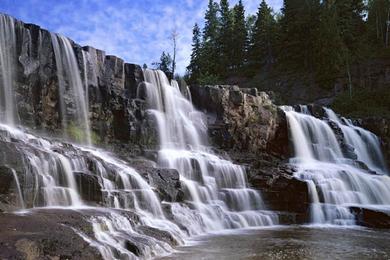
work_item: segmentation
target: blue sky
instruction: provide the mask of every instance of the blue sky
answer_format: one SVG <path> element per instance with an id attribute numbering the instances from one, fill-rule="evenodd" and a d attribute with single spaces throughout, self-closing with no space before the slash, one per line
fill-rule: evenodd
<path id="1" fill-rule="evenodd" d="M 183 74 L 188 63 L 191 52 L 192 27 L 196 21 L 203 26 L 203 19 L 208 0 L 70 0 L 0 0 L 0 11 L 11 15 L 26 22 L 38 24 L 42 27 L 69 37 L 82 45 L 89 45 L 106 51 L 106 53 L 121 57 L 127 62 L 141 64 L 145 63 L 149 65 L 154 61 L 158 60 L 162 51 L 172 52 L 172 45 L 169 36 L 175 27 L 179 33 L 178 40 L 177 71 Z M 255 14 L 261 0 L 243 0 L 247 13 Z M 268 4 L 276 10 L 281 8 L 282 0 L 267 0 Z M 239 0 L 230 0 L 230 4 L 234 5 Z"/>

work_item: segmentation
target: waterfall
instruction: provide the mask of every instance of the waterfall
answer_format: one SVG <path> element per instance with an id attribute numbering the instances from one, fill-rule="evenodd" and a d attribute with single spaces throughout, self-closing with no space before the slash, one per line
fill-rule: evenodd
<path id="1" fill-rule="evenodd" d="M 16 54 L 16 42 L 15 23 L 15 19 L 4 14 L 0 14 L 0 122 L 5 123 L 10 125 L 14 125 L 17 118 L 17 109 L 15 104 L 14 89 L 14 81 Z"/>
<path id="2" fill-rule="evenodd" d="M 17 106 L 15 100 L 15 80 L 18 58 L 16 54 L 16 20 L 4 15 L 0 15 L 0 77 L 0 144 L 4 145 L 3 163 L 9 178 L 13 202 L 4 206 L 10 211 L 19 210 L 34 215 L 34 211 L 51 210 L 79 211 L 91 226 L 91 232 L 84 234 L 81 229 L 71 228 L 92 246 L 97 248 L 104 259 L 135 259 L 139 257 L 149 258 L 171 252 L 174 244 L 183 244 L 186 238 L 209 231 L 256 226 L 270 225 L 276 222 L 276 214 L 266 211 L 259 193 L 248 187 L 245 169 L 213 153 L 207 142 L 207 127 L 203 114 L 194 109 L 188 87 L 181 87 L 185 94 L 181 94 L 179 85 L 174 81 L 170 84 L 163 72 L 145 71 L 146 81 L 144 85 L 147 93 L 150 114 L 157 122 L 161 148 L 158 153 L 158 164 L 162 167 L 178 170 L 185 195 L 185 203 L 161 201 L 150 178 L 149 182 L 126 162 L 109 153 L 91 146 L 89 119 L 88 85 L 98 84 L 97 74 L 91 63 L 96 57 L 80 49 L 80 56 L 76 56 L 74 45 L 68 38 L 52 33 L 48 42 L 53 48 L 58 87 L 58 104 L 50 104 L 58 110 L 58 121 L 69 139 L 75 130 L 81 145 L 65 143 L 61 141 L 40 137 L 14 125 L 17 121 Z"/>
<path id="3" fill-rule="evenodd" d="M 288 122 L 295 155 L 290 161 L 298 166 L 298 170 L 295 174 L 296 177 L 307 182 L 312 204 L 311 209 L 311 223 L 346 224 L 354 224 L 355 217 L 349 210 L 349 206 L 373 207 L 380 209 L 390 208 L 390 178 L 387 173 L 378 139 L 373 133 L 353 125 L 351 121 L 337 116 L 332 110 L 324 108 L 325 119 L 321 119 L 314 117 L 307 106 L 301 106 L 298 113 L 291 107 L 283 107 Z M 357 157 L 351 156 L 351 151 L 347 153 L 342 146 L 349 148 Z M 341 134 L 337 134 L 337 129 L 341 129 Z"/>
<path id="4" fill-rule="evenodd" d="M 385 161 L 382 153 L 380 147 L 380 141 L 376 135 L 362 128 L 353 125 L 352 121 L 348 119 L 344 118 L 340 118 L 330 109 L 324 108 L 327 115 L 329 119 L 333 121 L 339 126 L 343 133 L 343 135 L 347 144 L 355 148 L 355 152 L 358 160 L 364 162 L 371 169 L 384 173 L 387 171 Z"/>
<path id="5" fill-rule="evenodd" d="M 33 212 L 36 207 L 41 210 L 52 208 L 70 210 L 77 210 L 91 215 L 88 219 L 96 237 L 89 237 L 78 230 L 74 230 L 93 246 L 97 248 L 106 259 L 135 259 L 136 255 L 126 247 L 126 243 L 134 243 L 141 250 L 140 255 L 147 258 L 160 254 L 165 254 L 172 250 L 171 246 L 163 241 L 143 234 L 140 230 L 145 226 L 168 232 L 177 243 L 182 243 L 187 234 L 180 229 L 177 225 L 166 218 L 161 204 L 156 193 L 137 171 L 124 162 L 103 151 L 95 149 L 60 143 L 41 138 L 6 125 L 0 125 L 0 141 L 10 143 L 15 142 L 15 148 L 21 156 L 21 172 L 12 171 L 15 180 L 16 190 L 20 203 L 20 209 Z M 93 176 L 97 179 L 101 197 L 97 202 L 83 196 L 83 189 L 80 185 L 80 180 L 76 180 L 76 174 L 88 176 Z M 19 179 L 28 185 L 21 186 Z"/>
<path id="6" fill-rule="evenodd" d="M 71 43 L 69 39 L 63 36 L 52 33 L 51 36 L 52 43 L 55 55 L 57 70 L 57 75 L 59 83 L 59 99 L 61 112 L 62 126 L 64 130 L 69 130 L 69 127 L 76 127 L 76 129 L 80 128 L 83 134 L 82 138 L 84 143 L 91 146 L 91 139 L 89 123 L 89 119 L 88 92 L 87 93 L 88 86 L 84 87 L 81 78 L 80 72 L 75 54 Z M 76 125 L 69 126 L 68 123 L 73 118 L 68 118 L 68 112 L 71 111 L 75 114 Z M 74 100 L 74 104 L 71 104 L 71 100 Z"/>
<path id="7" fill-rule="evenodd" d="M 271 225 L 276 221 L 274 215 L 263 211 L 264 207 L 260 194 L 256 191 L 249 188 L 247 182 L 244 168 L 220 157 L 212 153 L 207 145 L 207 125 L 203 114 L 195 110 L 192 104 L 180 91 L 177 82 L 173 81 L 171 86 L 165 74 L 161 71 L 145 70 L 144 74 L 146 83 L 140 85 L 139 93 L 144 93 L 149 107 L 148 111 L 151 117 L 155 119 L 158 128 L 160 148 L 158 155 L 159 166 L 178 170 L 181 182 L 184 187 L 186 200 L 193 212 L 199 215 L 202 224 L 200 228 L 204 231 L 249 227 L 254 226 Z M 194 217 L 187 211 L 178 209 L 180 215 L 190 214 L 186 218 Z"/>

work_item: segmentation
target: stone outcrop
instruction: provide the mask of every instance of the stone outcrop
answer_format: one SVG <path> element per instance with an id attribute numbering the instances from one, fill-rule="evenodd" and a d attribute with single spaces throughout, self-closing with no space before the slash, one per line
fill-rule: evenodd
<path id="1" fill-rule="evenodd" d="M 351 207 L 350 210 L 356 217 L 356 224 L 372 228 L 386 228 L 386 229 L 390 228 L 390 212 L 384 212 L 373 209 L 358 207 Z"/>
<path id="2" fill-rule="evenodd" d="M 191 86 L 192 99 L 195 106 L 206 114 L 208 122 L 210 135 L 212 143 L 221 149 L 227 150 L 242 151 L 258 154 L 266 151 L 284 157 L 288 156 L 288 136 L 286 120 L 282 111 L 276 106 L 265 92 L 258 92 L 257 89 L 241 89 L 237 86 Z"/>

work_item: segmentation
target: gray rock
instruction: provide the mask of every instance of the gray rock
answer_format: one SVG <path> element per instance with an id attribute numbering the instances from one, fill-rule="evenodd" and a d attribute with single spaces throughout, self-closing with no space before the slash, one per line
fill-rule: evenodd
<path id="1" fill-rule="evenodd" d="M 390 228 L 390 212 L 380 212 L 382 211 L 367 208 L 357 207 L 350 207 L 351 212 L 356 216 L 356 220 L 358 225 L 360 225 L 372 228 L 386 228 L 386 229 Z"/>
<path id="2" fill-rule="evenodd" d="M 183 201 L 184 194 L 181 188 L 180 178 L 179 174 L 176 170 L 172 169 L 160 168 L 148 167 L 146 166 L 142 167 L 138 166 L 136 168 L 139 173 L 146 179 L 151 186 L 155 188 L 156 192 L 159 194 L 161 201 L 174 202 L 179 202 Z"/>

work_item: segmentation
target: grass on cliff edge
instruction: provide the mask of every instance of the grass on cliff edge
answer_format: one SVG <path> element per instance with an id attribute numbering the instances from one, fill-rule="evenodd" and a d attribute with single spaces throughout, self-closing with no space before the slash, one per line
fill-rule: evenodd
<path id="1" fill-rule="evenodd" d="M 390 90 L 383 89 L 379 90 L 358 90 L 353 93 L 352 98 L 350 97 L 348 91 L 336 97 L 332 105 L 332 107 L 337 113 L 347 117 L 355 118 L 374 117 L 381 117 L 390 118 Z"/>

